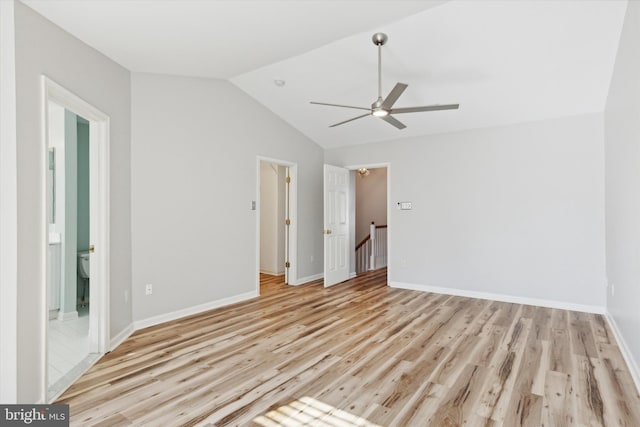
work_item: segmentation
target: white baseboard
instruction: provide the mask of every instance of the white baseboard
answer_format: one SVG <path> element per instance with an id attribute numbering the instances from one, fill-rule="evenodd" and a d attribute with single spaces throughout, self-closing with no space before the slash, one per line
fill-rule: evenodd
<path id="1" fill-rule="evenodd" d="M 135 332 L 134 325 L 130 324 L 114 337 L 110 340 L 110 344 L 109 351 L 113 351 L 117 347 Z"/>
<path id="2" fill-rule="evenodd" d="M 356 272 L 352 272 L 350 273 L 349 274 L 349 279 L 355 278 L 357 275 L 357 273 Z"/>
<path id="3" fill-rule="evenodd" d="M 551 300 L 531 298 L 499 294 L 462 290 L 458 289 L 432 286 L 391 281 L 389 283 L 389 287 L 428 292 L 465 297 L 482 299 L 521 304 L 537 306 L 598 314 L 605 314 L 606 310 L 604 306 L 599 306 L 585 305 Z"/>
<path id="4" fill-rule="evenodd" d="M 295 286 L 300 285 L 321 279 L 324 277 L 323 273 L 318 273 L 320 274 L 317 274 L 305 277 L 299 278 L 293 282 L 288 284 Z"/>
<path id="5" fill-rule="evenodd" d="M 630 372 L 638 392 L 640 393 L 640 368 L 634 359 L 624 338 L 613 316 L 607 312 L 605 316 L 613 333 L 625 361 Z"/>
<path id="6" fill-rule="evenodd" d="M 75 320 L 79 318 L 78 311 L 66 312 L 59 311 L 57 316 L 58 320 L 63 321 Z"/>
<path id="7" fill-rule="evenodd" d="M 267 270 L 260 269 L 260 273 L 273 276 L 280 276 L 285 274 L 285 271 L 277 272 L 275 272 Z"/>
<path id="8" fill-rule="evenodd" d="M 214 301 L 183 309 L 160 315 L 150 317 L 145 319 L 134 321 L 133 326 L 134 330 L 137 330 L 174 320 L 213 309 L 243 301 L 258 297 L 259 295 L 258 290 L 253 291 Z"/>
<path id="9" fill-rule="evenodd" d="M 101 359 L 101 356 L 96 353 L 91 353 L 80 362 L 80 363 L 75 366 L 66 374 L 54 384 L 49 386 L 46 392 L 46 399 L 49 403 L 53 403 L 57 399 L 78 380 L 92 367 Z"/>

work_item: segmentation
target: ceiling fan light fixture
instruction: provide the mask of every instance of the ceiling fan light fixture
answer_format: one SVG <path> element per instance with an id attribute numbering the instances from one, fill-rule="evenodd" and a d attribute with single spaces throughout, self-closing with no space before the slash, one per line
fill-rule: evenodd
<path id="1" fill-rule="evenodd" d="M 377 109 L 372 112 L 372 115 L 378 117 L 383 117 L 388 115 L 390 113 L 386 110 L 382 109 Z"/>

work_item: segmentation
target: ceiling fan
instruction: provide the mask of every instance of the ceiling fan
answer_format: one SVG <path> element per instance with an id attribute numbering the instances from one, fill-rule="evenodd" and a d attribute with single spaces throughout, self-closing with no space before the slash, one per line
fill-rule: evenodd
<path id="1" fill-rule="evenodd" d="M 460 104 L 453 104 L 422 106 L 414 107 L 396 108 L 392 108 L 395 103 L 409 85 L 402 83 L 397 83 L 384 100 L 381 95 L 381 49 L 388 39 L 387 35 L 383 33 L 375 33 L 372 37 L 372 41 L 378 48 L 378 98 L 369 108 L 338 104 L 334 104 L 310 101 L 311 104 L 364 110 L 368 113 L 328 126 L 334 127 L 371 115 L 378 117 L 399 129 L 403 129 L 407 126 L 391 115 L 397 114 L 458 109 Z"/>

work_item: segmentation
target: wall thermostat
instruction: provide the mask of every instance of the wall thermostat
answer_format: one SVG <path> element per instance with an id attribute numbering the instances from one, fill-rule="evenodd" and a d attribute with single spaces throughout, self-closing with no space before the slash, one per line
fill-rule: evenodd
<path id="1" fill-rule="evenodd" d="M 412 202 L 398 202 L 397 205 L 399 210 L 411 210 L 412 208 Z"/>

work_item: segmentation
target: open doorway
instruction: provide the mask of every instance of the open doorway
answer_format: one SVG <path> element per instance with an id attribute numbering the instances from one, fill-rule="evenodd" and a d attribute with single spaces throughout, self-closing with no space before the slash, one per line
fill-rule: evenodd
<path id="1" fill-rule="evenodd" d="M 387 233 L 388 229 L 387 218 L 387 208 L 388 204 L 387 197 L 387 167 L 361 167 L 354 171 L 355 179 L 355 274 L 387 267 Z"/>
<path id="2" fill-rule="evenodd" d="M 48 201 L 47 208 L 49 241 L 48 250 L 50 265 L 48 285 L 48 387 L 50 394 L 65 387 L 74 368 L 90 355 L 89 337 L 90 321 L 90 267 L 89 262 L 90 250 L 90 194 L 89 190 L 90 166 L 89 121 L 50 100 L 48 107 Z"/>
<path id="3" fill-rule="evenodd" d="M 354 277 L 359 273 L 387 267 L 390 252 L 388 244 L 389 226 L 389 211 L 390 165 L 386 163 L 351 166 L 345 168 L 324 164 L 324 171 L 324 275 L 325 287 L 332 286 Z"/>
<path id="4" fill-rule="evenodd" d="M 257 230 L 258 239 L 257 246 L 258 293 L 262 293 L 274 291 L 293 282 L 295 257 L 296 207 L 295 178 L 297 171 L 297 165 L 284 161 L 259 157 L 257 173 L 258 177 Z"/>
<path id="5" fill-rule="evenodd" d="M 43 401 L 51 402 L 78 378 L 107 350 L 109 345 L 108 320 L 108 176 L 108 117 L 70 92 L 43 76 L 43 99 L 44 137 L 43 158 L 46 171 L 44 185 L 46 189 L 43 206 L 44 254 L 47 274 L 43 283 L 43 307 L 46 311 L 43 340 Z"/>

